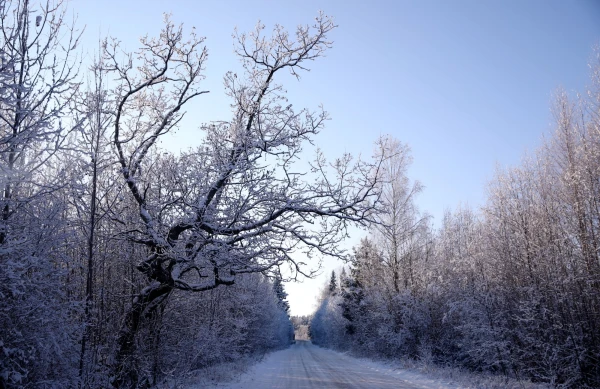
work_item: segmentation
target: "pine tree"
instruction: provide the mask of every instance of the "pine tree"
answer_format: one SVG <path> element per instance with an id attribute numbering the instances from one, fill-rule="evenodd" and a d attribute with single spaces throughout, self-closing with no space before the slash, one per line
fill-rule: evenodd
<path id="1" fill-rule="evenodd" d="M 289 316 L 289 310 L 290 308 L 289 303 L 287 300 L 287 294 L 285 291 L 280 275 L 277 275 L 273 283 L 273 289 L 278 299 L 278 304 Z"/>
<path id="2" fill-rule="evenodd" d="M 329 294 L 332 295 L 332 296 L 337 294 L 337 279 L 335 271 L 332 271 L 329 287 Z"/>
<path id="3" fill-rule="evenodd" d="M 342 316 L 349 321 L 346 327 L 346 333 L 350 335 L 355 334 L 356 330 L 357 319 L 364 317 L 364 312 L 360 312 L 365 309 L 361 304 L 365 296 L 362 286 L 353 276 L 344 278 L 343 282 L 344 282 L 342 289 L 342 301 L 340 305 L 342 309 Z"/>

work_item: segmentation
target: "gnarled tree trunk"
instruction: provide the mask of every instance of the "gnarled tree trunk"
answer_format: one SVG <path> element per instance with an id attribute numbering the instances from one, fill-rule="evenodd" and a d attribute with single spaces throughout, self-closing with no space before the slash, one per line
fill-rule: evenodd
<path id="1" fill-rule="evenodd" d="M 137 387 L 138 381 L 137 369 L 134 357 L 135 351 L 135 338 L 139 328 L 141 320 L 160 304 L 169 294 L 173 289 L 172 284 L 159 284 L 157 283 L 146 288 L 137 296 L 127 314 L 118 336 L 117 343 L 118 349 L 113 369 L 112 385 L 116 388 L 133 388 Z"/>

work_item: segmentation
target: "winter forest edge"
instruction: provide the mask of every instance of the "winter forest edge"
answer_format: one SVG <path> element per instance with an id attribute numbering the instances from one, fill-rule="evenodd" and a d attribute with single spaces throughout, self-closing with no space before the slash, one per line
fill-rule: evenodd
<path id="1" fill-rule="evenodd" d="M 405 173 L 410 160 L 408 147 L 398 142 L 392 143 L 393 156 L 383 164 L 382 200 L 387 211 L 354 250 L 348 273 L 345 268 L 337 275 L 333 271 L 329 284 L 322 292 L 319 306 L 310 323 L 310 337 L 315 344 L 371 357 L 387 359 L 401 357 L 423 360 L 442 366 L 458 366 L 474 372 L 485 372 L 512 378 L 548 383 L 554 387 L 600 387 L 600 259 L 599 255 L 600 187 L 600 66 L 598 62 L 592 65 L 592 85 L 587 94 L 572 101 L 560 90 L 554 104 L 555 132 L 537 151 L 524 157 L 520 166 L 497 171 L 489 186 L 486 204 L 477 212 L 466 207 L 447 212 L 438 231 L 429 228 L 428 216 L 416 210 L 414 198 L 421 189 L 418 182 L 411 184 Z"/>
<path id="2" fill-rule="evenodd" d="M 600 378 L 600 59 L 592 66 L 590 91 L 573 101 L 561 91 L 555 101 L 556 133 L 517 167 L 498 171 L 490 185 L 486 205 L 477 211 L 463 207 L 447 213 L 438 231 L 414 202 L 423 187 L 406 176 L 411 159 L 409 146 L 388 136 L 376 140 L 371 160 L 345 155 L 330 162 L 317 148 L 308 171 L 300 161 L 329 117 L 324 109 L 298 109 L 289 103 L 278 75 L 300 76 L 333 45 L 327 34 L 336 27 L 332 19 L 321 13 L 312 24 L 290 33 L 278 25 L 270 32 L 262 24 L 250 33 L 234 32 L 234 44 L 244 73 L 226 72 L 223 83 L 232 106 L 230 119 L 201 125 L 204 136 L 197 146 L 177 155 L 160 148 L 159 140 L 180 124 L 188 102 L 209 94 L 202 88 L 207 52 L 203 38 L 166 18 L 159 36 L 142 38 L 138 52 L 123 52 L 117 39 L 107 38 L 92 66 L 82 66 L 78 30 L 69 21 L 65 3 L 24 1 L 0 3 L 0 119 L 1 211 L 0 228 L 0 388 L 88 387 L 150 388 L 177 376 L 286 347 L 293 341 L 294 326 L 306 324 L 312 341 L 318 345 L 373 358 L 427 360 L 435 364 L 564 387 L 599 387 Z M 316 275 L 319 255 L 345 259 L 350 266 L 331 277 L 312 319 L 290 318 L 283 280 Z M 339 248 L 352 225 L 364 228 L 369 233 L 350 255 Z"/>

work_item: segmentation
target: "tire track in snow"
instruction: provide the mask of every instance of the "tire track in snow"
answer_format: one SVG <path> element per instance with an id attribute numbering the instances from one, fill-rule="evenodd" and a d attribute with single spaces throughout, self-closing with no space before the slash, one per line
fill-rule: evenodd
<path id="1" fill-rule="evenodd" d="M 375 362 L 354 358 L 348 355 L 315 346 L 308 341 L 299 341 L 287 349 L 272 353 L 248 372 L 241 377 L 240 381 L 217 387 L 231 389 L 267 389 L 271 388 L 304 389 L 338 388 L 348 389 L 447 389 L 456 387 L 431 379 L 417 373 L 393 369 Z"/>

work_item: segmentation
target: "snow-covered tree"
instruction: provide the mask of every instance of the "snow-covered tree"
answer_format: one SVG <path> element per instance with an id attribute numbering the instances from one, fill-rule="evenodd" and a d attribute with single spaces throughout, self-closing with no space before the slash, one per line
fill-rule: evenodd
<path id="1" fill-rule="evenodd" d="M 289 314 L 289 310 L 290 308 L 289 303 L 287 300 L 287 293 L 285 290 L 280 274 L 278 273 L 275 277 L 273 284 L 273 288 L 274 292 L 277 297 L 279 306 L 284 312 Z"/>
<path id="2" fill-rule="evenodd" d="M 69 106 L 77 86 L 78 61 L 74 51 L 79 36 L 65 19 L 65 9 L 60 1 L 43 1 L 39 3 L 24 1 L 0 1 L 0 329 L 0 342 L 3 352 L 0 362 L 0 386 L 9 388 L 30 385 L 73 386 L 75 377 L 73 362 L 76 328 L 70 320 L 74 312 L 74 302 L 66 298 L 71 286 L 65 282 L 68 275 L 69 264 L 62 248 L 69 245 L 64 216 L 66 209 L 63 190 L 68 184 L 57 157 L 65 144 L 67 133 Z"/>
<path id="3" fill-rule="evenodd" d="M 337 294 L 338 291 L 337 278 L 335 271 L 336 270 L 332 270 L 329 286 L 328 290 L 330 295 L 334 295 Z"/>
<path id="4" fill-rule="evenodd" d="M 277 74 L 287 71 L 296 76 L 331 46 L 327 35 L 335 26 L 330 18 L 320 14 L 312 28 L 299 26 L 294 39 L 281 27 L 276 27 L 270 40 L 264 37 L 262 24 L 250 34 L 236 34 L 237 52 L 244 68 L 244 74 L 226 73 L 225 88 L 232 101 L 232 119 L 202 126 L 205 136 L 199 148 L 180 155 L 169 192 L 159 191 L 160 185 L 155 179 L 156 173 L 146 169 L 153 148 L 159 138 L 178 124 L 185 103 L 205 93 L 199 86 L 207 51 L 202 46 L 203 40 L 192 33 L 189 40 L 184 39 L 182 29 L 167 21 L 165 28 L 158 39 L 143 38 L 141 51 L 123 61 L 118 57 L 118 44 L 114 41 L 106 43 L 105 57 L 117 79 L 114 133 L 114 143 L 123 179 L 139 210 L 139 219 L 129 230 L 129 239 L 146 247 L 150 254 L 136 268 L 149 279 L 148 285 L 138 294 L 125 318 L 119 337 L 114 382 L 115 386 L 132 386 L 137 380 L 131 358 L 141 318 L 157 308 L 173 290 L 198 292 L 233 284 L 238 274 L 268 271 L 287 263 L 294 272 L 311 275 L 310 270 L 290 254 L 300 252 L 309 257 L 318 254 L 343 256 L 338 244 L 344 238 L 347 225 L 369 223 L 377 211 L 379 168 L 384 157 L 373 163 L 357 162 L 348 154 L 330 164 L 320 152 L 312 164 L 312 175 L 307 177 L 297 163 L 302 144 L 321 130 L 328 115 L 323 111 L 295 110 L 287 101 L 283 88 L 274 81 Z"/>
<path id="5" fill-rule="evenodd" d="M 417 209 L 415 201 L 416 197 L 423 189 L 422 185 L 417 181 L 411 183 L 407 175 L 407 170 L 412 161 L 409 147 L 396 139 L 388 138 L 379 147 L 379 153 L 387 157 L 382 169 L 384 179 L 381 184 L 382 188 L 382 200 L 387 211 L 380 214 L 377 232 L 377 241 L 381 248 L 383 262 L 389 270 L 386 279 L 390 279 L 392 288 L 395 292 L 415 286 L 415 272 L 416 262 L 420 259 L 423 247 L 426 243 L 427 223 L 428 216 L 421 216 Z"/>

